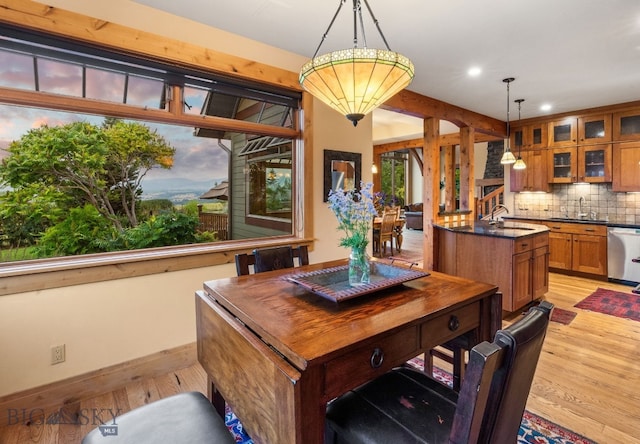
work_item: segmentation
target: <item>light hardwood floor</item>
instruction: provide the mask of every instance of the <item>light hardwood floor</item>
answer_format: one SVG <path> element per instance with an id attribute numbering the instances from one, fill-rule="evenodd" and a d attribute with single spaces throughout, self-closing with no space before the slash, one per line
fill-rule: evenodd
<path id="1" fill-rule="evenodd" d="M 640 444 L 640 323 L 598 313 L 591 313 L 572 306 L 600 287 L 630 292 L 630 287 L 604 282 L 555 274 L 550 275 L 550 289 L 545 298 L 558 307 L 578 312 L 576 317 L 569 326 L 556 323 L 550 324 L 527 406 L 528 410 L 603 444 Z M 134 381 L 113 392 L 64 406 L 65 418 L 79 417 L 80 425 L 59 425 L 43 424 L 35 419 L 31 425 L 19 424 L 0 429 L 0 444 L 26 443 L 79 443 L 82 436 L 94 427 L 94 411 L 107 421 L 111 412 L 124 411 L 181 391 L 206 391 L 206 377 L 199 364 L 151 379 Z M 422 232 L 410 232 L 405 235 L 405 256 L 414 255 L 419 243 L 422 239 Z M 505 326 L 516 318 L 515 314 L 504 320 Z"/>

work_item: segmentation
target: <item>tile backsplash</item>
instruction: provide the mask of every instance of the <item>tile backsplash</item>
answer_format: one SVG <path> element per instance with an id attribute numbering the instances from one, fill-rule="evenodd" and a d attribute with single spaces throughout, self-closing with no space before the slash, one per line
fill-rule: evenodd
<path id="1" fill-rule="evenodd" d="M 611 183 L 605 184 L 554 184 L 552 193 L 516 193 L 514 200 L 515 210 L 511 213 L 521 217 L 542 218 L 560 218 L 564 217 L 577 218 L 580 211 L 580 198 L 583 197 L 582 214 L 586 213 L 588 219 L 606 220 L 610 222 L 617 223 L 640 225 L 640 193 L 617 193 L 611 191 Z"/>

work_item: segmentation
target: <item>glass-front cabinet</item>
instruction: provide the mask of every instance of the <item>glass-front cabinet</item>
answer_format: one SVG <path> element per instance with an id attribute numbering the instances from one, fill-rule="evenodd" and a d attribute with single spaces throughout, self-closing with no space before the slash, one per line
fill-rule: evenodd
<path id="1" fill-rule="evenodd" d="M 586 182 L 590 183 L 611 182 L 612 178 L 611 170 L 612 160 L 612 151 L 611 144 L 601 144 L 597 145 L 562 148 L 555 148 L 550 151 L 550 179 L 551 183 L 567 183 Z"/>
<path id="2" fill-rule="evenodd" d="M 613 114 L 613 133 L 614 141 L 636 141 L 640 139 L 640 109 L 636 109 L 619 112 Z"/>
<path id="3" fill-rule="evenodd" d="M 572 183 L 577 181 L 577 147 L 570 147 L 568 148 L 555 148 L 550 151 L 550 163 L 549 167 L 550 175 L 549 179 L 551 183 Z"/>
<path id="4" fill-rule="evenodd" d="M 602 145 L 582 146 L 578 146 L 578 181 L 595 183 L 600 182 L 611 182 L 612 149 L 610 144 L 600 144 Z"/>
<path id="5" fill-rule="evenodd" d="M 511 139 L 511 146 L 525 150 L 537 150 L 546 148 L 548 142 L 547 129 L 548 125 L 544 122 L 540 123 L 517 127 L 516 126 L 512 132 Z"/>
<path id="6" fill-rule="evenodd" d="M 595 144 L 609 142 L 611 141 L 612 118 L 611 114 L 603 114 L 599 115 L 583 116 L 578 119 L 578 145 L 589 144 Z"/>
<path id="7" fill-rule="evenodd" d="M 548 145 L 551 147 L 558 147 L 577 146 L 577 135 L 578 119 L 575 117 L 570 117 L 559 120 L 555 120 L 548 123 Z"/>

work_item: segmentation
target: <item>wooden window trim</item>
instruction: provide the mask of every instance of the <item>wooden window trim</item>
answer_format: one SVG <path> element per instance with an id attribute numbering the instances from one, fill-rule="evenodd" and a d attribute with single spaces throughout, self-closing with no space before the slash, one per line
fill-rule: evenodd
<path id="1" fill-rule="evenodd" d="M 302 231 L 308 238 L 291 236 L 262 238 L 239 241 L 192 245 L 37 260 L 2 264 L 0 271 L 0 296 L 131 277 L 232 263 L 236 254 L 268 246 L 312 244 L 312 187 L 306 187 L 300 205 L 302 214 L 307 214 Z M 296 73 L 151 34 L 111 23 L 102 22 L 97 28 L 95 19 L 58 8 L 43 8 L 41 4 L 27 0 L 9 0 L 0 21 L 25 29 L 30 29 L 133 54 L 199 69 L 205 72 L 218 73 L 302 92 Z M 115 103 L 6 88 L 0 88 L 1 103 L 72 111 L 173 124 L 204 127 L 298 139 L 302 138 L 305 155 L 301 165 L 303 169 L 311 169 L 312 133 L 310 127 L 303 134 L 299 129 L 281 128 L 250 122 L 242 122 L 211 116 L 193 116 L 177 113 L 176 106 L 170 111 L 148 109 Z M 302 109 L 306 111 L 296 116 L 295 123 L 312 125 L 312 99 L 304 92 Z"/>
<path id="2" fill-rule="evenodd" d="M 239 241 L 189 245 L 86 255 L 5 263 L 0 267 L 0 296 L 31 291 L 35 291 L 154 274 L 233 263 L 235 259 L 235 254 L 251 252 L 255 248 L 274 247 L 284 245 L 311 245 L 312 240 L 288 236 L 259 238 Z"/>

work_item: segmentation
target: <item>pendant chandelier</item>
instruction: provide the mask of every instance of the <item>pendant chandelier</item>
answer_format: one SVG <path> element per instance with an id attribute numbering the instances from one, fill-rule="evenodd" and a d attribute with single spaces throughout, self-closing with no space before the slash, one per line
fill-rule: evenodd
<path id="1" fill-rule="evenodd" d="M 345 115 L 355 126 L 368 113 L 407 86 L 414 78 L 414 65 L 408 58 L 391 50 L 369 5 L 368 0 L 353 0 L 354 47 L 317 55 L 343 5 L 348 0 L 340 0 L 339 6 L 311 60 L 304 64 L 300 72 L 299 79 L 300 83 L 305 90 L 331 107 Z M 387 49 L 367 49 L 361 4 L 364 3 Z M 364 46 L 358 48 L 358 20 Z"/>
<path id="2" fill-rule="evenodd" d="M 502 157 L 500 163 L 504 165 L 514 164 L 516 162 L 516 158 L 510 150 L 510 132 L 509 109 L 510 102 L 509 95 L 509 91 L 510 83 L 516 79 L 511 77 L 502 80 L 507 84 L 507 116 L 506 125 L 507 133 L 506 144 L 506 148 Z"/>
<path id="3" fill-rule="evenodd" d="M 513 165 L 513 169 L 517 170 L 521 170 L 526 169 L 526 165 L 521 156 L 521 152 L 522 140 L 518 147 L 518 156 L 516 161 Z M 520 121 L 521 117 L 521 104 L 526 99 L 517 99 L 513 102 L 518 103 L 518 121 Z M 523 135 L 524 137 L 524 133 L 523 131 Z"/>

